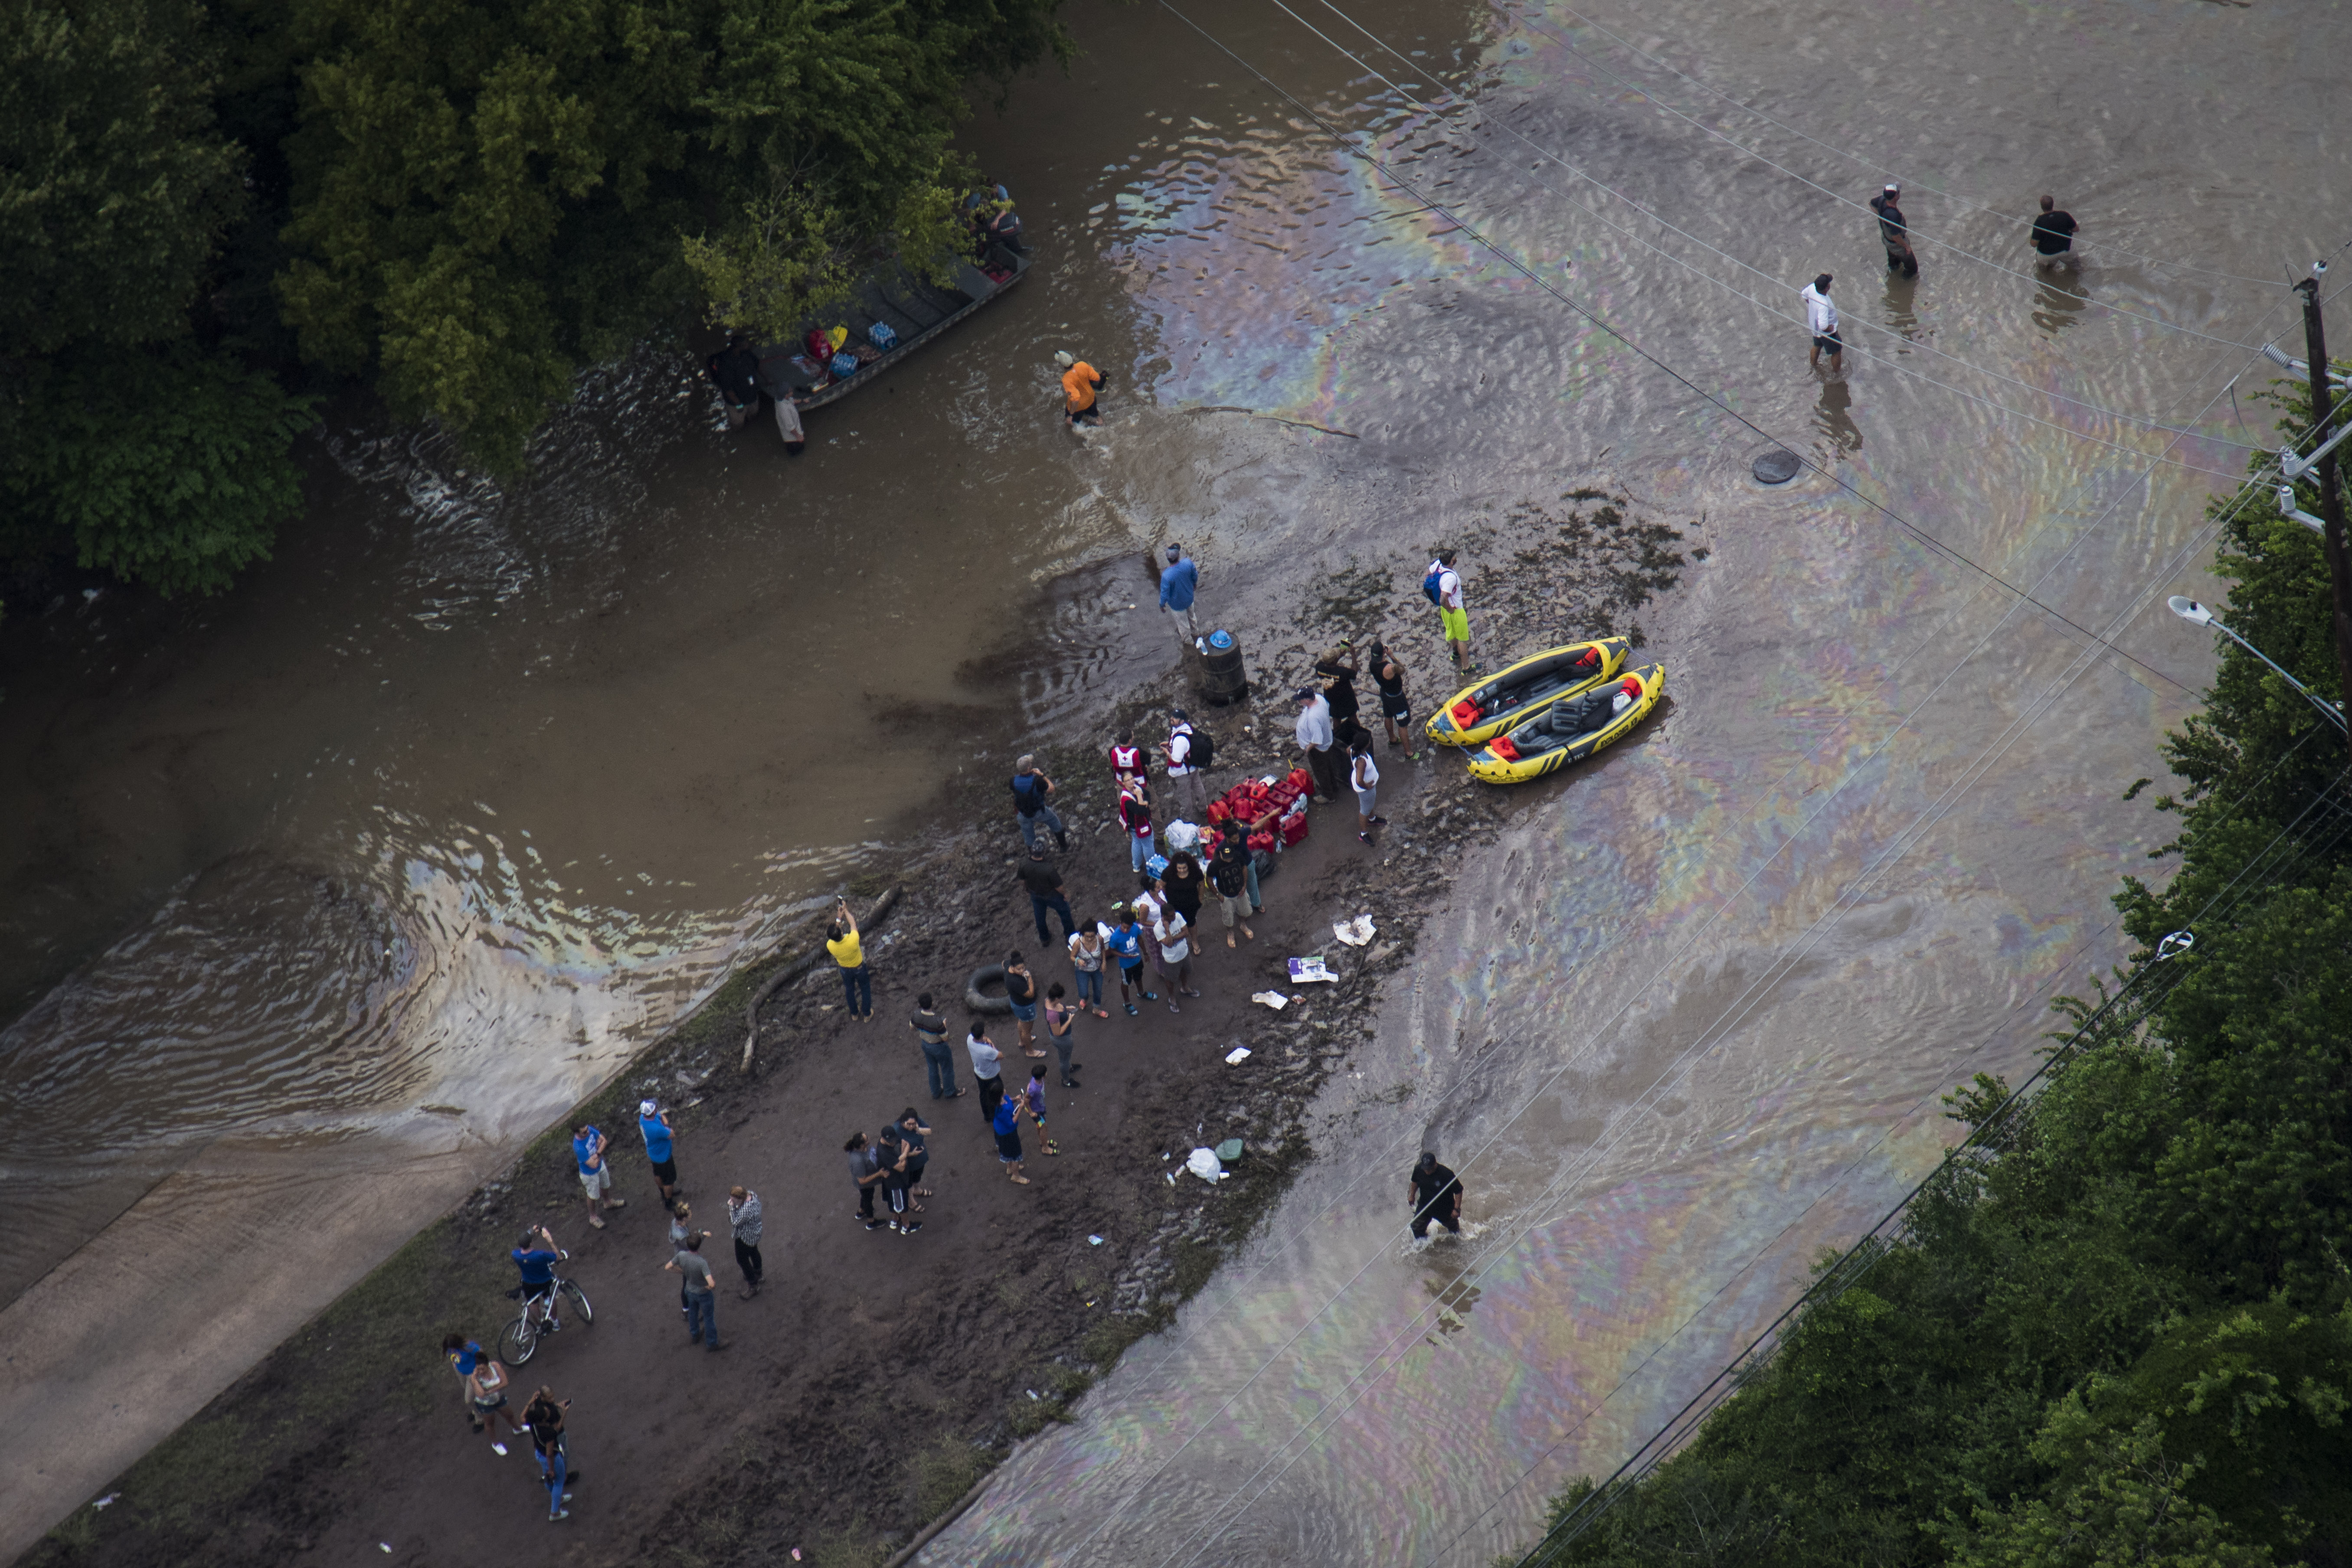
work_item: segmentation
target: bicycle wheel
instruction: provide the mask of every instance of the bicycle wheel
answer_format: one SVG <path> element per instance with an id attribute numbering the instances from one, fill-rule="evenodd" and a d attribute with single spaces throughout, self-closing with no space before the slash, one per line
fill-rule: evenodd
<path id="1" fill-rule="evenodd" d="M 501 1331 L 498 1346 L 499 1358 L 510 1366 L 519 1367 L 530 1361 L 538 1347 L 538 1331 L 527 1310 L 524 1314 L 508 1324 Z"/>
<path id="2" fill-rule="evenodd" d="M 572 1303 L 577 1321 L 583 1326 L 593 1322 L 593 1309 L 583 1290 L 573 1281 L 567 1279 L 562 1282 L 562 1289 Z"/>

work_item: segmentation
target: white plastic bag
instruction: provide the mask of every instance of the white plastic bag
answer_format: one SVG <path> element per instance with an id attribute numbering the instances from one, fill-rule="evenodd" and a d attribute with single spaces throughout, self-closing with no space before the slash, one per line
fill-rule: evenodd
<path id="1" fill-rule="evenodd" d="M 1187 1168 L 1194 1174 L 1213 1184 L 1223 1178 L 1223 1166 L 1213 1148 L 1199 1147 L 1191 1152 L 1187 1161 Z"/>

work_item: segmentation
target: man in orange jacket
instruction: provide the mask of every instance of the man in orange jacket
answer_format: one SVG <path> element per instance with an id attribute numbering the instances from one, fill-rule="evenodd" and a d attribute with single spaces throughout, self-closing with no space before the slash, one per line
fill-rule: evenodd
<path id="1" fill-rule="evenodd" d="M 1076 360 L 1066 350 L 1055 353 L 1055 363 L 1063 368 L 1061 381 L 1066 393 L 1066 422 L 1075 426 L 1081 419 L 1098 424 L 1097 391 L 1105 383 L 1105 377 L 1087 363 Z"/>

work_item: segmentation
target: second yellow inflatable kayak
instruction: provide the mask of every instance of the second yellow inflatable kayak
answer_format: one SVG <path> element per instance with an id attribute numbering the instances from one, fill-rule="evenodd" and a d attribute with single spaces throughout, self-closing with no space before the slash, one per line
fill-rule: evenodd
<path id="1" fill-rule="evenodd" d="M 1471 774 L 1491 784 L 1517 783 L 1543 776 L 1591 755 L 1629 733 L 1654 708 L 1664 690 L 1665 674 L 1663 664 L 1651 664 L 1575 699 L 1555 702 L 1477 752 L 1470 761 Z M 1612 710 L 1620 693 L 1633 699 L 1622 710 Z"/>
<path id="2" fill-rule="evenodd" d="M 1524 721 L 1538 708 L 1581 693 L 1619 672 L 1630 649 L 1629 638 L 1608 637 L 1550 648 L 1511 664 L 1479 684 L 1456 693 L 1436 710 L 1425 726 L 1430 740 L 1442 745 L 1472 746 L 1481 744 L 1507 728 Z"/>

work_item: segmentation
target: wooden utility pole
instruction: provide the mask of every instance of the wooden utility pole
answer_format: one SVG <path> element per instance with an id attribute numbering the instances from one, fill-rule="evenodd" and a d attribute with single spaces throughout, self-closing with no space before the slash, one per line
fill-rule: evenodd
<path id="1" fill-rule="evenodd" d="M 2319 490 L 2320 514 L 2325 522 L 2324 549 L 2331 580 L 2333 639 L 2338 664 L 2344 713 L 2352 719 L 2352 542 L 2348 542 L 2336 455 L 2331 451 L 2321 457 L 2312 468 Z M 2294 286 L 2303 293 L 2308 363 L 2310 369 L 2312 417 L 2307 440 L 2315 446 L 2322 441 L 2334 407 L 2319 291 L 2321 268 L 2315 268 L 2315 275 Z"/>

